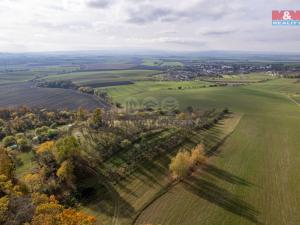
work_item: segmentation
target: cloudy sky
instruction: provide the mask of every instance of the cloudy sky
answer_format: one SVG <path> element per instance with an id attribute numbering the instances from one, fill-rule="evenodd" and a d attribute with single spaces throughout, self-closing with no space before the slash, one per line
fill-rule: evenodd
<path id="1" fill-rule="evenodd" d="M 300 27 L 272 27 L 271 20 L 271 11 L 275 9 L 285 9 L 300 10 L 300 0 L 253 0 L 249 1 L 241 0 L 0 0 L 0 52 L 52 51 L 73 50 L 129 49 L 142 49 L 188 51 L 224 50 L 265 51 L 273 51 L 286 52 L 291 51 L 300 52 Z"/>

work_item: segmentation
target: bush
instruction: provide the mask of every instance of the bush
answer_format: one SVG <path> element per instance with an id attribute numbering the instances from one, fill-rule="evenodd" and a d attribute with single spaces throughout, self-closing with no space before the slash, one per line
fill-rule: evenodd
<path id="1" fill-rule="evenodd" d="M 122 108 L 122 104 L 118 102 L 116 104 L 117 109 L 118 108 Z"/>
<path id="2" fill-rule="evenodd" d="M 49 139 L 53 139 L 57 137 L 58 137 L 59 133 L 60 132 L 56 129 L 52 129 L 48 130 L 48 131 L 47 135 Z"/>
<path id="3" fill-rule="evenodd" d="M 83 93 L 92 94 L 94 94 L 94 89 L 90 87 L 82 87 L 78 88 L 79 91 Z"/>
<path id="4" fill-rule="evenodd" d="M 45 126 L 38 128 L 35 130 L 35 134 L 37 135 L 39 142 L 43 142 L 48 140 L 48 137 L 49 127 Z"/>
<path id="5" fill-rule="evenodd" d="M 31 145 L 29 141 L 25 138 L 21 138 L 17 140 L 18 149 L 21 151 L 27 151 L 31 149 Z"/>
<path id="6" fill-rule="evenodd" d="M 16 144 L 16 139 L 12 136 L 9 136 L 5 137 L 2 141 L 2 142 L 4 146 L 4 147 L 8 147 Z"/>
<path id="7" fill-rule="evenodd" d="M 25 138 L 25 134 L 23 133 L 17 133 L 15 136 L 16 140 L 17 139 Z"/>
<path id="8" fill-rule="evenodd" d="M 123 149 L 124 148 L 128 146 L 131 145 L 131 141 L 127 139 L 123 139 L 125 140 L 121 141 L 120 145 Z"/>
<path id="9" fill-rule="evenodd" d="M 45 126 L 38 128 L 35 130 L 35 133 L 37 136 L 44 135 L 48 132 L 49 127 Z"/>
<path id="10" fill-rule="evenodd" d="M 229 109 L 227 108 L 226 107 L 223 111 L 223 113 L 228 114 L 229 113 Z"/>

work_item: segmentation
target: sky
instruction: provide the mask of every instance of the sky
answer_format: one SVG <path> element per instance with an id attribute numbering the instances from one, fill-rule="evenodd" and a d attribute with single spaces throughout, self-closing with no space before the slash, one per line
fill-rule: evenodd
<path id="1" fill-rule="evenodd" d="M 253 0 L 249 1 L 243 0 L 0 0 L 0 52 L 67 51 L 90 50 L 127 50 L 131 49 L 144 50 L 187 51 L 211 51 L 215 50 L 236 51 L 289 52 L 300 52 L 300 26 L 294 27 L 272 26 L 271 19 L 272 10 L 300 10 L 300 0 Z"/>

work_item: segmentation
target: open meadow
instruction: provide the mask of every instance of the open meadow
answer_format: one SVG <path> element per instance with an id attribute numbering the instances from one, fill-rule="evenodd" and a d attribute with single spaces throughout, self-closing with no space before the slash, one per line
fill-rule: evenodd
<path id="1" fill-rule="evenodd" d="M 180 90 L 171 90 L 163 88 L 159 91 L 149 84 L 149 88 L 135 93 L 134 97 L 140 100 L 150 96 L 160 100 L 167 97 L 172 97 L 178 100 L 182 109 L 188 106 L 207 108 L 218 108 L 227 107 L 234 112 L 242 114 L 242 118 L 233 133 L 220 147 L 217 154 L 209 159 L 209 167 L 196 172 L 189 178 L 171 188 L 146 207 L 137 219 L 136 224 L 142 224 L 146 223 L 170 225 L 195 224 L 268 224 L 272 225 L 291 224 L 299 224 L 300 218 L 296 211 L 300 209 L 300 176 L 298 172 L 300 168 L 300 154 L 299 150 L 300 142 L 298 135 L 300 131 L 300 107 L 289 99 L 288 94 L 300 91 L 300 86 L 290 79 L 279 79 L 271 81 L 239 87 L 218 87 Z M 160 182 L 167 178 L 167 174 L 160 178 L 157 174 L 153 174 L 148 170 L 144 170 L 145 176 L 137 174 L 124 184 L 124 188 L 120 190 L 120 195 L 125 197 L 124 202 L 134 202 L 133 208 L 125 207 L 127 210 L 138 211 L 156 194 L 161 192 Z M 116 101 L 122 102 L 126 100 L 128 90 L 123 87 L 125 92 L 111 92 Z M 141 196 L 137 194 L 139 186 L 148 186 L 154 190 L 144 192 L 148 189 L 143 187 Z M 159 168 L 166 167 L 168 163 L 164 163 Z M 135 202 L 129 199 L 136 197 Z M 131 224 L 123 222 L 119 224 Z"/>

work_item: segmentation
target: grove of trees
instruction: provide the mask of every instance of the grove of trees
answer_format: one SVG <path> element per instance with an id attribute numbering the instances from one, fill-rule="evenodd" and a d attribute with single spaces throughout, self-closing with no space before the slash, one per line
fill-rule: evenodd
<path id="1" fill-rule="evenodd" d="M 190 151 L 186 150 L 178 152 L 177 154 L 171 161 L 169 168 L 174 178 L 178 178 L 180 179 L 186 177 L 190 173 L 192 168 L 197 165 L 204 163 L 206 159 L 205 154 L 205 148 L 203 144 L 198 144 L 195 148 Z"/>

